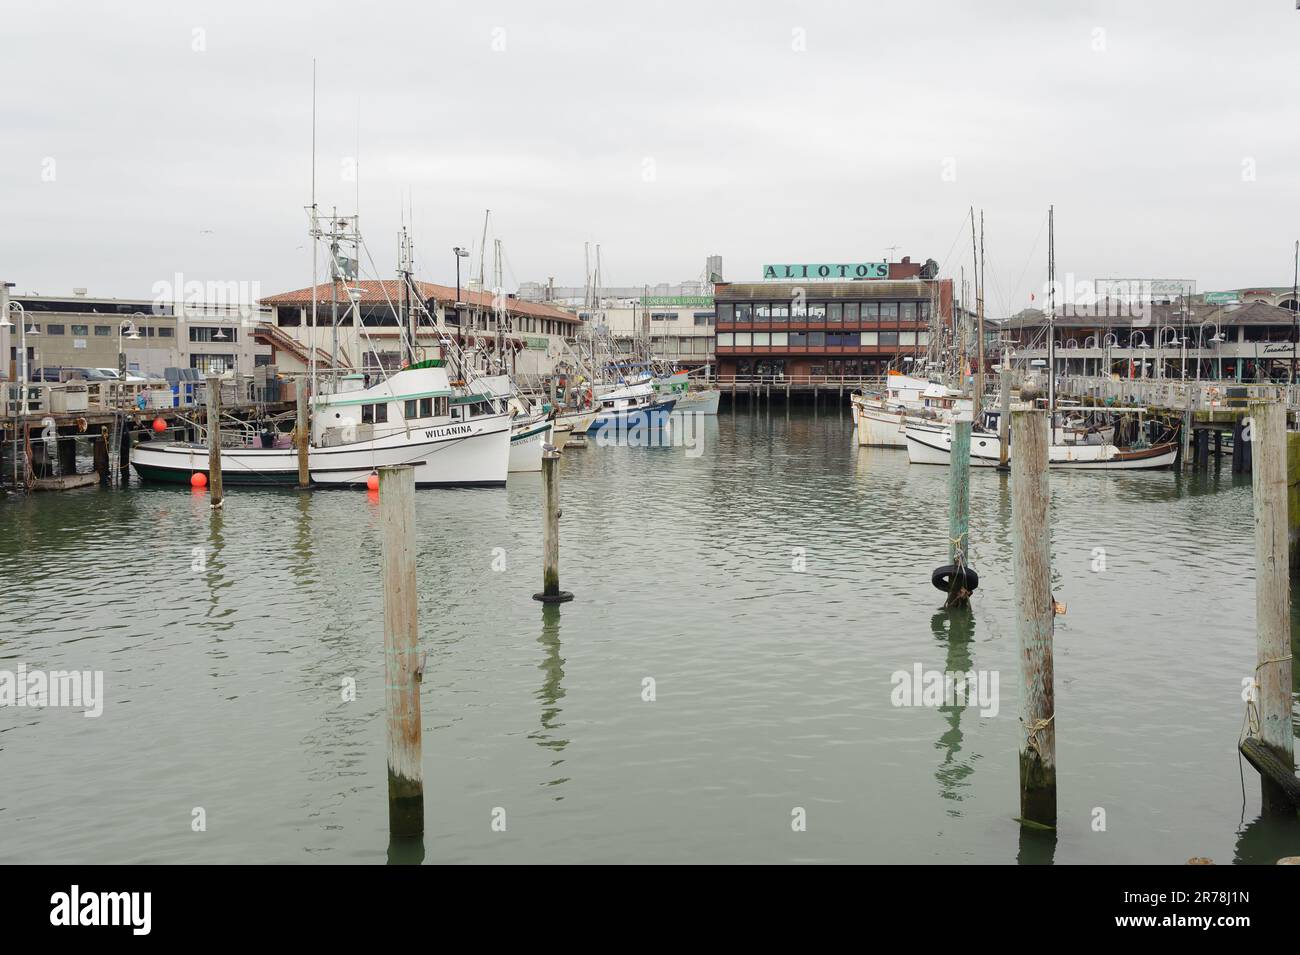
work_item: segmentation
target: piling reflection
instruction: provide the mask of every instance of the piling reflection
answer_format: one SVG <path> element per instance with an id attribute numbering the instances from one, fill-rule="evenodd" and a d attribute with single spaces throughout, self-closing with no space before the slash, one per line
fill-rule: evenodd
<path id="1" fill-rule="evenodd" d="M 941 798 L 960 803 L 971 783 L 976 755 L 972 753 L 961 758 L 963 738 L 961 721 L 964 710 L 972 703 L 963 705 L 944 705 L 939 708 L 947 727 L 934 746 L 944 754 L 941 763 L 934 775 L 939 784 Z M 939 611 L 931 617 L 931 631 L 946 648 L 944 669 L 946 673 L 966 673 L 972 669 L 972 649 L 975 627 L 973 614 L 969 608 Z M 958 809 L 949 809 L 949 815 L 961 815 Z"/>
<path id="2" fill-rule="evenodd" d="M 203 559 L 203 571 L 201 577 L 207 589 L 209 606 L 207 615 L 210 620 L 223 615 L 220 604 L 220 591 L 232 585 L 225 577 L 225 564 L 223 553 L 225 545 L 224 526 L 224 514 L 221 508 L 211 509 L 205 497 L 204 506 L 210 510 L 208 539 L 208 547 Z"/>
<path id="3" fill-rule="evenodd" d="M 312 514 L 311 510 L 313 493 L 309 491 L 301 491 L 296 496 L 295 506 L 297 513 L 297 519 L 295 523 L 294 550 L 295 559 L 292 565 L 292 572 L 296 580 L 301 583 L 310 582 L 313 578 L 314 556 Z"/>
<path id="4" fill-rule="evenodd" d="M 425 858 L 425 848 L 423 836 L 401 836 L 390 833 L 386 861 L 387 865 L 421 865 Z"/>
<path id="5" fill-rule="evenodd" d="M 562 682 L 564 675 L 564 658 L 560 656 L 561 605 L 545 604 L 542 608 L 542 627 L 538 642 L 544 650 L 544 657 L 538 668 L 543 672 L 542 686 L 535 695 L 542 703 L 539 729 L 529 735 L 540 746 L 551 751 L 553 757 L 549 767 L 555 769 L 564 763 L 563 752 L 570 742 L 559 733 L 564 725 L 560 718 L 563 712 L 560 702 L 566 695 Z M 557 775 L 544 783 L 548 786 L 559 786 L 568 781 L 568 776 Z M 564 797 L 558 793 L 554 798 L 558 800 Z"/>
<path id="6" fill-rule="evenodd" d="M 1056 830 L 1031 824 L 1021 823 L 1020 828 L 1017 861 L 1018 865 L 1053 865 L 1058 840 Z"/>

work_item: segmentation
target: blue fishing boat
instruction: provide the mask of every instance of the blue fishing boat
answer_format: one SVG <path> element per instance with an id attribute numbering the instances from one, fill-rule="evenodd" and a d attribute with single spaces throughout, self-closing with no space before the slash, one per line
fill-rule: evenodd
<path id="1" fill-rule="evenodd" d="M 675 404 L 675 398 L 658 398 L 649 382 L 618 386 L 597 397 L 597 416 L 589 430 L 594 433 L 609 427 L 624 429 L 643 427 L 662 427 L 666 422 Z"/>

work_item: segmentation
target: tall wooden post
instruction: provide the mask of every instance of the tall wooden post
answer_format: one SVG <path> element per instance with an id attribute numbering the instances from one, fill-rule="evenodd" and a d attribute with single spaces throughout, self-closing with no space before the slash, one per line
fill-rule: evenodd
<path id="1" fill-rule="evenodd" d="M 378 468 L 382 549 L 382 581 L 384 604 L 385 696 L 387 728 L 388 789 L 390 832 L 396 835 L 418 835 L 424 832 L 424 813 L 420 695 L 421 669 L 417 654 L 418 637 L 415 526 L 415 481 L 413 465 Z"/>
<path id="2" fill-rule="evenodd" d="M 968 416 L 963 415 L 953 422 L 950 452 L 949 541 L 949 562 L 962 568 L 967 567 L 969 523 L 969 500 L 970 450 L 972 422 Z M 949 594 L 945 606 L 951 608 L 968 607 L 970 591 L 964 586 L 966 579 L 964 574 L 955 571 L 951 578 Z"/>
<path id="3" fill-rule="evenodd" d="M 1257 661 L 1255 677 L 1258 689 L 1258 738 L 1284 766 L 1294 784 L 1294 748 L 1291 712 L 1292 666 L 1290 628 L 1288 525 L 1288 495 L 1286 453 L 1287 439 L 1285 406 L 1278 402 L 1251 403 L 1246 433 L 1252 457 L 1252 482 L 1255 534 Z M 1285 791 L 1266 775 L 1262 777 L 1263 801 L 1265 810 L 1294 813 L 1295 809 Z"/>
<path id="4" fill-rule="evenodd" d="M 1047 412 L 1026 409 L 1012 411 L 1011 440 L 1018 450 L 1011 466 L 1014 589 L 1021 677 L 1021 739 L 1019 759 L 1021 819 L 1030 823 L 1055 827 L 1057 813 L 1054 708 L 1053 641 L 1055 607 L 1051 591 L 1048 460 L 1050 440 Z M 1033 396 L 1026 391 L 1021 397 L 1030 402 Z"/>
<path id="5" fill-rule="evenodd" d="M 559 519 L 561 515 L 559 488 L 559 452 L 554 450 L 544 450 L 542 464 L 544 508 L 543 543 L 543 571 L 544 587 L 542 591 L 533 595 L 535 599 L 545 603 L 560 603 L 572 600 L 574 594 L 559 589 Z"/>
<path id="6" fill-rule="evenodd" d="M 999 436 L 999 459 L 998 470 L 1005 471 L 1009 469 L 1009 440 L 1012 374 L 1009 369 L 1003 368 L 1000 373 L 1000 408 L 998 432 Z"/>
<path id="7" fill-rule="evenodd" d="M 206 379 L 207 407 L 206 419 L 208 436 L 209 460 L 209 484 L 210 506 L 215 509 L 223 506 L 223 490 L 220 445 L 220 419 L 221 409 L 220 378 L 210 376 Z"/>
<path id="8" fill-rule="evenodd" d="M 306 384 L 305 380 L 300 379 L 296 384 L 297 414 L 297 444 L 298 488 L 306 488 L 310 486 L 309 458 L 310 434 L 310 427 L 308 413 L 308 400 Z"/>

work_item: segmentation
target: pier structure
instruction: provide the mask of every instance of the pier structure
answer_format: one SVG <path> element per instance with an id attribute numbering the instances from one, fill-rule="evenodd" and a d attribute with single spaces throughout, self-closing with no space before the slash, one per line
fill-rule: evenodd
<path id="1" fill-rule="evenodd" d="M 1183 470 L 1208 471 L 1211 460 L 1220 461 L 1224 451 L 1225 435 L 1231 442 L 1231 473 L 1248 475 L 1253 469 L 1253 445 L 1246 432 L 1252 403 L 1269 402 L 1284 406 L 1287 421 L 1285 467 L 1288 496 L 1287 518 L 1291 574 L 1300 576 L 1300 431 L 1295 428 L 1300 411 L 1300 385 L 1242 384 L 1232 380 L 1179 381 L 1071 376 L 1060 379 L 1057 394 L 1077 400 L 1082 408 L 1116 412 L 1140 410 L 1146 419 L 1161 422 L 1170 432 L 1177 430 L 1181 437 L 1178 465 Z"/>
<path id="2" fill-rule="evenodd" d="M 75 380 L 56 383 L 30 382 L 26 385 L 4 381 L 0 411 L 0 485 L 11 490 L 61 490 L 127 480 L 131 446 L 145 440 L 201 440 L 207 386 L 198 382 L 171 389 L 165 381 L 128 382 Z M 269 388 L 266 374 L 239 377 L 221 382 L 221 414 L 225 425 L 255 430 L 254 423 L 291 418 L 295 409 L 294 384 L 282 381 Z M 90 457 L 89 470 L 81 470 L 81 457 Z M 154 423 L 164 422 L 160 431 Z"/>

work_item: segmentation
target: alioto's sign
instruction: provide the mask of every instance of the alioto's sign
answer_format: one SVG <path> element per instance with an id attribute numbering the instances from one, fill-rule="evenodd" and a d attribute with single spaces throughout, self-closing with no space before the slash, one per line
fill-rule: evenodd
<path id="1" fill-rule="evenodd" d="M 763 280 L 825 280 L 888 279 L 889 271 L 888 262 L 867 262 L 865 263 L 833 264 L 770 264 L 763 267 Z"/>

